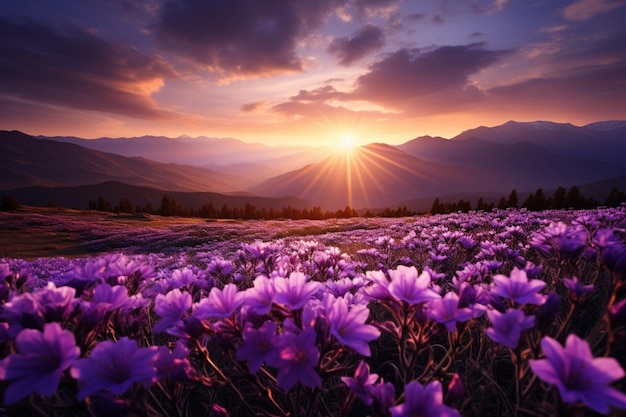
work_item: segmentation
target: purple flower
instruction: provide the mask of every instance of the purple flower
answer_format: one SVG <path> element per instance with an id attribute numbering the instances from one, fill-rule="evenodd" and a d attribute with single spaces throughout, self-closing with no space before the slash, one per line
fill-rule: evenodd
<path id="1" fill-rule="evenodd" d="M 623 378 L 625 373 L 615 358 L 593 358 L 588 342 L 571 333 L 567 338 L 564 349 L 556 340 L 545 336 L 541 342 L 542 351 L 546 355 L 546 359 L 534 360 L 529 361 L 532 371 L 543 381 L 557 386 L 562 399 L 569 403 L 581 401 L 594 411 L 604 414 L 608 414 L 611 406 L 622 409 L 626 409 L 626 394 L 608 385 L 614 381 Z"/>
<path id="2" fill-rule="evenodd" d="M 234 270 L 234 266 L 232 262 L 219 258 L 213 258 L 207 266 L 207 274 L 213 277 L 220 278 L 224 281 Z"/>
<path id="3" fill-rule="evenodd" d="M 564 278 L 563 281 L 564 285 L 566 286 L 570 293 L 572 300 L 577 301 L 581 299 L 585 295 L 591 292 L 595 289 L 593 284 L 586 285 L 582 285 L 577 277 L 570 278 Z"/>
<path id="4" fill-rule="evenodd" d="M 0 317 L 9 323 L 9 336 L 12 338 L 16 337 L 24 328 L 31 328 L 42 329 L 44 322 L 42 315 L 38 308 L 39 306 L 32 294 L 25 293 L 18 296 L 14 296 L 11 300 L 3 305 L 0 313 Z"/>
<path id="5" fill-rule="evenodd" d="M 20 352 L 9 356 L 0 362 L 0 379 L 10 381 L 4 395 L 4 403 L 11 405 L 34 392 L 44 395 L 51 395 L 56 391 L 63 371 L 71 366 L 80 355 L 80 350 L 76 345 L 74 335 L 69 331 L 63 330 L 58 323 L 44 324 L 43 332 L 31 329 L 22 330 L 16 338 L 16 348 Z"/>
<path id="6" fill-rule="evenodd" d="M 274 279 L 274 286 L 276 291 L 275 298 L 275 302 L 286 306 L 293 310 L 296 310 L 302 308 L 306 301 L 320 288 L 321 284 L 317 282 L 307 282 L 307 277 L 302 272 L 292 272 L 288 278 L 278 277 Z"/>
<path id="7" fill-rule="evenodd" d="M 439 295 L 430 288 L 430 275 L 425 271 L 418 277 L 416 267 L 408 267 L 400 265 L 396 270 L 389 270 L 388 272 L 391 278 L 388 288 L 391 295 L 398 299 L 406 302 L 411 305 L 419 304 L 431 300 L 439 298 Z"/>
<path id="8" fill-rule="evenodd" d="M 170 286 L 175 289 L 184 288 L 191 290 L 195 287 L 198 288 L 205 288 L 207 283 L 203 278 L 203 274 L 199 274 L 195 273 L 192 269 L 185 267 L 185 268 L 174 270 L 171 277 L 169 281 Z"/>
<path id="9" fill-rule="evenodd" d="M 250 374 L 256 374 L 264 362 L 271 365 L 275 364 L 278 358 L 277 340 L 276 331 L 277 327 L 274 321 L 268 320 L 258 329 L 254 329 L 251 325 L 246 326 L 243 332 L 243 345 L 237 350 L 236 359 L 240 361 L 248 360 L 248 366 Z"/>
<path id="10" fill-rule="evenodd" d="M 453 377 L 448 386 L 447 396 L 446 397 L 448 401 L 460 401 L 465 394 L 465 388 L 463 383 L 458 373 L 454 373 Z"/>
<path id="11" fill-rule="evenodd" d="M 456 416 L 460 417 L 458 411 L 443 404 L 443 396 L 441 383 L 435 380 L 423 387 L 418 381 L 411 382 L 405 386 L 405 403 L 389 408 L 392 417 L 411 417 L 416 415 L 430 417 Z"/>
<path id="12" fill-rule="evenodd" d="M 379 270 L 374 271 L 366 271 L 366 280 L 367 284 L 363 287 L 363 291 L 369 300 L 374 300 L 372 301 L 389 299 L 391 295 L 388 288 L 389 286 L 389 281 L 383 272 Z"/>
<path id="13" fill-rule="evenodd" d="M 265 276 L 262 275 L 255 278 L 253 287 L 248 289 L 244 293 L 244 304 L 247 310 L 260 315 L 267 314 L 271 308 L 275 294 L 275 290 L 273 280 Z"/>
<path id="14" fill-rule="evenodd" d="M 188 358 L 189 351 L 186 347 L 179 343 L 177 343 L 172 350 L 166 346 L 158 346 L 157 354 L 154 362 L 154 366 L 156 370 L 156 378 L 160 380 L 165 378 L 169 378 L 176 381 L 186 381 L 198 378 Z"/>
<path id="15" fill-rule="evenodd" d="M 121 309 L 125 311 L 132 310 L 131 304 L 131 300 L 128 295 L 128 291 L 126 287 L 122 285 L 111 286 L 105 283 L 99 285 L 94 288 L 91 300 L 91 306 L 93 307 L 97 305 L 106 306 L 106 311 L 113 311 Z"/>
<path id="16" fill-rule="evenodd" d="M 62 322 L 66 320 L 74 310 L 79 301 L 75 298 L 76 291 L 74 288 L 66 286 L 56 287 L 54 283 L 48 282 L 46 287 L 33 293 L 33 297 L 39 305 L 39 309 L 47 322 Z"/>
<path id="17" fill-rule="evenodd" d="M 276 366 L 279 370 L 277 375 L 278 385 L 286 391 L 299 382 L 308 387 L 321 387 L 321 379 L 315 370 L 321 354 L 315 344 L 316 338 L 316 333 L 314 329 L 309 328 L 300 332 L 299 334 L 289 333 L 285 333 L 281 336 L 280 351 Z"/>
<path id="18" fill-rule="evenodd" d="M 231 315 L 240 307 L 243 302 L 244 292 L 238 292 L 236 285 L 231 283 L 226 285 L 222 291 L 218 287 L 213 287 L 210 292 L 208 297 L 202 300 L 194 306 L 193 315 L 202 320 L 212 318 L 225 318 Z"/>
<path id="19" fill-rule="evenodd" d="M 156 296 L 154 310 L 162 319 L 154 326 L 153 331 L 157 333 L 165 331 L 179 322 L 183 316 L 192 306 L 192 296 L 188 293 L 184 293 L 179 289 L 171 291 L 165 295 L 160 294 Z"/>
<path id="20" fill-rule="evenodd" d="M 388 415 L 388 410 L 394 403 L 395 390 L 394 386 L 389 382 L 385 382 L 381 377 L 379 383 L 371 386 L 370 391 L 373 401 L 373 407 L 376 411 L 378 415 Z"/>
<path id="21" fill-rule="evenodd" d="M 372 405 L 373 401 L 371 390 L 373 385 L 378 379 L 378 374 L 370 374 L 370 370 L 369 365 L 365 362 L 361 360 L 355 371 L 354 378 L 350 377 L 341 377 L 341 379 L 350 389 L 353 393 L 367 405 Z"/>
<path id="22" fill-rule="evenodd" d="M 552 291 L 546 297 L 545 303 L 540 306 L 537 312 L 536 327 L 542 334 L 546 334 L 552 325 L 554 325 L 556 316 L 557 316 L 560 310 L 561 298 L 556 292 Z"/>
<path id="23" fill-rule="evenodd" d="M 373 326 L 365 323 L 369 316 L 369 309 L 364 305 L 353 305 L 349 308 L 348 304 L 344 298 L 338 298 L 331 304 L 329 312 L 327 312 L 330 325 L 330 331 L 332 335 L 336 337 L 339 342 L 351 348 L 360 354 L 366 356 L 370 356 L 371 352 L 368 342 L 372 340 L 377 339 L 380 335 L 380 331 Z"/>
<path id="24" fill-rule="evenodd" d="M 511 272 L 510 277 L 503 275 L 496 275 L 493 277 L 494 285 L 492 288 L 492 293 L 511 300 L 521 304 L 533 304 L 540 305 L 545 301 L 545 297 L 537 293 L 547 285 L 544 281 L 532 279 L 529 281 L 526 273 L 523 269 L 514 268 Z"/>
<path id="25" fill-rule="evenodd" d="M 468 307 L 462 308 L 458 308 L 459 298 L 457 294 L 451 291 L 442 298 L 432 300 L 427 304 L 428 308 L 428 317 L 437 322 L 444 324 L 449 332 L 454 332 L 456 329 L 456 322 L 464 322 L 474 317 L 474 311 Z"/>
<path id="26" fill-rule="evenodd" d="M 108 340 L 100 342 L 93 350 L 88 358 L 77 360 L 71 368 L 71 375 L 78 380 L 80 387 L 77 397 L 81 401 L 86 397 L 108 388 L 112 394 L 121 394 L 127 391 L 132 384 L 136 382 L 147 386 L 156 381 L 156 371 L 153 365 L 157 351 L 157 347 L 139 348 L 134 340 L 123 337 L 116 343 Z"/>
<path id="27" fill-rule="evenodd" d="M 485 330 L 486 335 L 496 342 L 510 348 L 514 348 L 518 346 L 522 331 L 529 329 L 534 325 L 535 317 L 531 316 L 526 317 L 523 311 L 516 309 L 510 309 L 503 313 L 496 310 L 488 310 L 487 314 L 492 325 L 493 326 Z"/>

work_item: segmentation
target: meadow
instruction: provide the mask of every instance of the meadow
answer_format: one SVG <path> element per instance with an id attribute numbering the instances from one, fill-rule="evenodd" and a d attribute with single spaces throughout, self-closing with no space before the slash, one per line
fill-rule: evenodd
<path id="1" fill-rule="evenodd" d="M 41 416 L 416 416 L 570 416 L 623 415 L 626 411 L 626 290 L 626 205 L 615 208 L 529 212 L 525 208 L 398 218 L 358 218 L 325 220 L 229 221 L 127 216 L 53 209 L 0 214 L 0 415 Z"/>

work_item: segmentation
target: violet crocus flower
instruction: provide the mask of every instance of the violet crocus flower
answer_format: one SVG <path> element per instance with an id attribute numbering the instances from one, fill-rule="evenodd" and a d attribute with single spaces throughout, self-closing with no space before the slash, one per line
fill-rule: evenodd
<path id="1" fill-rule="evenodd" d="M 114 311 L 119 310 L 124 311 L 128 311 L 132 310 L 132 302 L 128 295 L 128 291 L 126 287 L 122 285 L 116 285 L 114 286 L 104 283 L 94 287 L 92 296 L 90 303 L 92 307 L 99 305 L 105 307 L 107 311 Z"/>
<path id="2" fill-rule="evenodd" d="M 523 331 L 533 327 L 535 320 L 535 316 L 525 316 L 523 311 L 516 309 L 510 309 L 503 313 L 496 310 L 490 309 L 487 314 L 492 326 L 484 331 L 492 340 L 509 348 L 515 348 L 519 345 L 519 340 Z"/>
<path id="3" fill-rule="evenodd" d="M 341 377 L 341 380 L 349 387 L 353 394 L 357 396 L 366 405 L 372 405 L 373 401 L 372 392 L 371 392 L 373 385 L 379 378 L 378 374 L 370 374 L 370 369 L 368 364 L 364 361 L 360 361 L 360 362 L 356 369 L 353 377 Z"/>
<path id="4" fill-rule="evenodd" d="M 347 301 L 343 298 L 337 298 L 330 306 L 330 310 L 327 311 L 331 334 L 336 337 L 339 342 L 351 348 L 363 356 L 371 356 L 371 351 L 368 342 L 377 339 L 380 335 L 380 331 L 373 326 L 365 323 L 369 316 L 369 310 L 366 305 L 357 304 L 349 307 Z"/>
<path id="5" fill-rule="evenodd" d="M 243 344 L 238 350 L 236 354 L 236 359 L 240 361 L 248 361 L 248 366 L 250 374 L 256 374 L 262 366 L 264 362 L 271 365 L 275 364 L 278 358 L 278 351 L 276 331 L 277 327 L 275 321 L 267 320 L 260 328 L 256 329 L 250 325 L 246 326 L 243 332 Z"/>
<path id="6" fill-rule="evenodd" d="M 521 305 L 526 304 L 542 305 L 546 297 L 538 293 L 541 290 L 548 284 L 544 281 L 533 279 L 529 280 L 526 273 L 523 269 L 514 268 L 511 272 L 509 277 L 502 275 L 496 275 L 493 277 L 494 285 L 492 288 L 492 293 L 511 300 Z"/>
<path id="7" fill-rule="evenodd" d="M 244 292 L 238 292 L 236 285 L 231 283 L 226 285 L 221 291 L 218 287 L 213 287 L 210 292 L 208 298 L 203 299 L 198 303 L 194 305 L 193 315 L 202 320 L 212 318 L 225 318 L 231 315 L 240 307 L 243 302 L 244 296 Z"/>
<path id="8" fill-rule="evenodd" d="M 106 389 L 113 394 L 121 394 L 127 391 L 133 383 L 139 383 L 148 386 L 156 381 L 156 371 L 153 365 L 157 352 L 157 347 L 153 346 L 143 348 L 139 348 L 134 340 L 124 337 L 115 342 L 107 340 L 101 342 L 94 348 L 89 357 L 75 362 L 71 369 L 71 376 L 78 380 L 80 387 L 77 397 L 80 402 L 86 397 Z"/>
<path id="9" fill-rule="evenodd" d="M 454 417 L 460 417 L 458 411 L 443 404 L 443 397 L 442 386 L 440 382 L 436 380 L 424 386 L 417 381 L 411 382 L 405 386 L 405 403 L 389 408 L 392 417 L 411 417 L 417 415 L 431 417 Z"/>
<path id="10" fill-rule="evenodd" d="M 455 332 L 457 322 L 464 322 L 474 317 L 474 311 L 468 307 L 459 308 L 459 297 L 455 292 L 450 291 L 442 298 L 431 300 L 427 305 L 428 309 L 427 311 L 428 317 L 437 322 L 444 324 L 449 332 Z"/>
<path id="11" fill-rule="evenodd" d="M 38 305 L 38 308 L 47 322 L 62 322 L 66 320 L 74 310 L 78 304 L 78 300 L 75 298 L 76 292 L 74 288 L 66 286 L 57 287 L 53 282 L 48 282 L 46 287 L 37 291 L 32 294 Z"/>
<path id="12" fill-rule="evenodd" d="M 380 378 L 380 381 L 376 384 L 372 385 L 370 391 L 373 401 L 373 407 L 377 414 L 378 415 L 388 415 L 388 411 L 390 407 L 394 404 L 395 398 L 395 389 L 393 385 L 389 382 L 384 382 L 383 378 Z"/>
<path id="13" fill-rule="evenodd" d="M 172 350 L 167 346 L 158 346 L 157 354 L 155 358 L 154 365 L 156 372 L 156 378 L 159 380 L 166 378 L 176 381 L 184 381 L 193 380 L 198 378 L 196 372 L 193 368 L 188 358 L 189 354 L 189 349 L 188 349 L 180 343 L 177 343 Z"/>
<path id="14" fill-rule="evenodd" d="M 594 411 L 604 414 L 608 414 L 611 406 L 621 409 L 626 409 L 626 395 L 609 385 L 611 383 L 624 377 L 625 373 L 615 358 L 593 358 L 588 342 L 571 333 L 567 338 L 564 347 L 552 338 L 544 337 L 541 342 L 541 348 L 547 359 L 532 360 L 528 361 L 532 370 L 541 380 L 550 384 L 556 385 L 563 401 L 570 403 L 581 401 Z"/>
<path id="15" fill-rule="evenodd" d="M 308 387 L 321 387 L 321 379 L 315 370 L 320 358 L 320 353 L 315 344 L 316 338 L 316 333 L 314 329 L 309 328 L 302 331 L 298 334 L 290 333 L 286 333 L 282 334 L 280 342 L 280 350 L 278 358 L 275 365 L 278 369 L 277 380 L 280 387 L 287 391 L 298 382 Z"/>
<path id="16" fill-rule="evenodd" d="M 176 289 L 169 292 L 165 295 L 160 294 L 156 296 L 154 310 L 162 319 L 153 327 L 153 332 L 163 332 L 178 323 L 186 312 L 192 307 L 192 298 L 190 293 L 183 292 L 179 289 Z"/>
<path id="17" fill-rule="evenodd" d="M 71 366 L 80 355 L 80 350 L 76 345 L 75 336 L 69 331 L 63 330 L 59 323 L 49 323 L 44 325 L 43 332 L 31 329 L 22 330 L 17 337 L 15 343 L 19 353 L 13 354 L 0 361 L 0 379 L 10 382 L 4 394 L 4 403 L 8 405 L 14 404 L 32 393 L 38 393 L 42 395 L 51 395 L 57 390 L 63 371 Z"/>
<path id="18" fill-rule="evenodd" d="M 297 310 L 303 307 L 305 303 L 322 285 L 318 282 L 307 281 L 307 278 L 305 274 L 301 272 L 292 272 L 288 278 L 278 277 L 274 278 L 274 286 L 276 291 L 275 296 L 275 302 L 286 306 L 293 310 Z"/>
<path id="19" fill-rule="evenodd" d="M 569 290 L 572 300 L 577 301 L 583 298 L 587 293 L 593 292 L 594 288 L 593 284 L 586 285 L 582 285 L 577 277 L 565 278 L 564 277 L 563 282 L 567 289 Z"/>
<path id="20" fill-rule="evenodd" d="M 362 287 L 362 291 L 366 296 L 370 300 L 374 301 L 378 301 L 387 299 L 392 298 L 388 288 L 389 286 L 389 281 L 386 276 L 385 273 L 379 270 L 373 271 L 366 271 L 366 285 Z"/>
<path id="21" fill-rule="evenodd" d="M 388 288 L 390 294 L 399 300 L 404 301 L 411 305 L 415 305 L 441 297 L 430 288 L 431 279 L 429 274 L 424 271 L 418 276 L 416 267 L 408 267 L 400 265 L 397 269 L 388 271 L 391 278 Z"/>
<path id="22" fill-rule="evenodd" d="M 273 280 L 265 276 L 261 275 L 255 278 L 253 287 L 244 291 L 244 305 L 246 309 L 257 314 L 262 315 L 267 314 L 271 309 L 275 294 L 275 290 Z"/>

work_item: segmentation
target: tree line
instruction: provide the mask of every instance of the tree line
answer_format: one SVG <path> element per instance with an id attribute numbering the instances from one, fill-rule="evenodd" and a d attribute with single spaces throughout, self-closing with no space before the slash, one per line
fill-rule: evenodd
<path id="1" fill-rule="evenodd" d="M 165 216 L 196 217 L 211 219 L 248 219 L 265 220 L 288 219 L 297 220 L 301 219 L 320 220 L 334 218 L 369 217 L 406 217 L 424 213 L 410 210 L 405 206 L 394 209 L 388 208 L 374 212 L 370 209 L 360 215 L 354 208 L 347 206 L 342 210 L 324 211 L 317 205 L 310 208 L 297 209 L 289 205 L 279 209 L 260 207 L 247 203 L 242 207 L 232 206 L 225 204 L 217 208 L 211 201 L 197 209 L 184 207 L 166 193 L 162 198 L 159 206 L 155 207 L 149 202 L 144 205 L 133 205 L 128 198 L 122 198 L 115 206 L 101 196 L 88 202 L 88 210 L 94 210 L 130 214 L 153 214 Z M 456 202 L 442 202 L 439 197 L 435 199 L 429 212 L 431 214 L 443 214 L 461 211 L 466 212 L 473 210 L 491 211 L 496 207 L 500 209 L 513 208 L 526 208 L 532 211 L 539 211 L 549 209 L 587 209 L 600 206 L 615 207 L 626 202 L 626 194 L 615 186 L 602 204 L 591 197 L 587 198 L 582 195 L 578 187 L 574 186 L 568 189 L 559 186 L 551 196 L 547 196 L 543 189 L 539 188 L 533 192 L 520 204 L 517 190 L 513 189 L 508 196 L 502 196 L 497 203 L 486 203 L 481 196 L 474 207 L 469 200 L 460 199 Z M 0 211 L 12 211 L 20 208 L 20 203 L 11 195 L 3 195 L 0 201 Z M 49 201 L 49 206 L 54 207 L 53 203 Z"/>
<path id="2" fill-rule="evenodd" d="M 107 211 L 119 213 L 136 214 L 144 213 L 165 216 L 190 217 L 198 217 L 210 219 L 219 219 L 272 220 L 284 218 L 289 219 L 306 219 L 319 220 L 333 218 L 341 218 L 358 217 L 356 210 L 348 206 L 344 210 L 328 211 L 323 211 L 320 206 L 314 206 L 309 209 L 305 208 L 301 209 L 295 208 L 290 205 L 286 206 L 281 209 L 259 207 L 247 202 L 243 207 L 231 206 L 227 204 L 217 207 L 211 202 L 203 205 L 198 209 L 184 207 L 166 193 L 162 198 L 159 207 L 154 207 L 150 202 L 143 206 L 133 206 L 127 197 L 122 199 L 114 206 L 104 198 L 100 197 L 96 200 L 90 200 L 88 206 L 89 210 Z"/>
<path id="3" fill-rule="evenodd" d="M 592 197 L 584 197 L 577 186 L 573 186 L 568 189 L 562 186 L 557 188 L 551 196 L 547 196 L 542 188 L 538 188 L 535 192 L 530 193 L 526 199 L 520 204 L 518 193 L 516 189 L 513 189 L 508 196 L 502 196 L 497 204 L 493 203 L 485 203 L 482 197 L 479 198 L 474 209 L 469 201 L 461 199 L 457 202 L 441 202 L 438 196 L 434 201 L 430 210 L 430 214 L 445 214 L 459 211 L 463 212 L 467 212 L 473 209 L 477 210 L 490 211 L 497 207 L 498 209 L 515 208 L 526 208 L 531 211 L 538 211 L 550 209 L 588 209 L 597 207 L 603 205 L 609 207 L 617 207 L 622 203 L 626 202 L 626 194 L 615 186 L 610 192 L 603 203 L 599 202 Z"/>

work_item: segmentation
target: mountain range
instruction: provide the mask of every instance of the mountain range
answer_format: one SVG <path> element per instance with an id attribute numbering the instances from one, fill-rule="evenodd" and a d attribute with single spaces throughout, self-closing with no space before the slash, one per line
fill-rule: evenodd
<path id="1" fill-rule="evenodd" d="M 180 137 L 172 139 L 161 137 L 83 139 L 34 137 L 15 131 L 0 131 L 0 188 L 18 194 L 18 188 L 38 186 L 51 187 L 93 187 L 97 184 L 125 184 L 159 191 L 218 193 L 201 197 L 215 200 L 217 195 L 228 196 L 281 198 L 293 196 L 295 205 L 305 201 L 328 210 L 342 209 L 347 205 L 359 209 L 374 209 L 408 204 L 410 209 L 424 210 L 424 202 L 438 197 L 463 196 L 467 199 L 506 194 L 514 187 L 521 193 L 543 188 L 547 192 L 559 186 L 579 185 L 603 199 L 612 186 L 620 186 L 626 177 L 626 121 L 599 122 L 580 127 L 569 124 L 540 121 L 523 123 L 511 121 L 496 127 L 480 127 L 463 132 L 452 139 L 422 136 L 396 146 L 375 142 L 348 152 L 333 152 L 323 147 L 272 147 L 229 139 Z"/>

